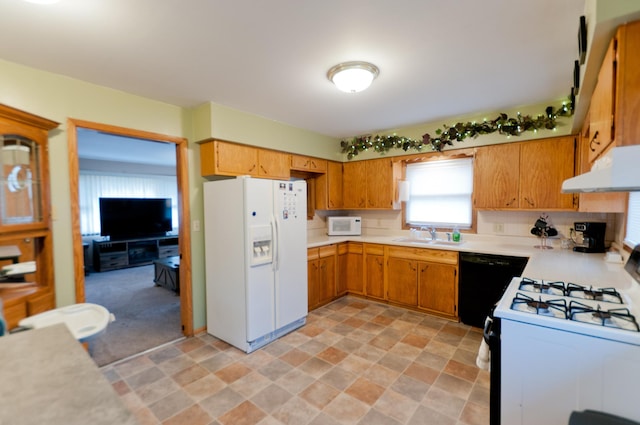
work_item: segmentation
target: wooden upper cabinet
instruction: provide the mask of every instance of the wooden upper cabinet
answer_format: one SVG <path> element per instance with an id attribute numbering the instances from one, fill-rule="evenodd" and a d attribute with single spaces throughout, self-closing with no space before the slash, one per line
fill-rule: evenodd
<path id="1" fill-rule="evenodd" d="M 614 42 L 616 46 L 616 53 L 614 67 L 616 71 L 614 75 L 614 105 L 612 111 L 614 123 L 614 140 L 617 146 L 640 144 L 640 127 L 638 123 L 638 112 L 640 108 L 640 54 L 640 20 L 619 26 Z"/>
<path id="2" fill-rule="evenodd" d="M 225 176 L 248 175 L 256 175 L 258 171 L 258 149 L 254 147 L 216 140 L 204 142 L 200 145 L 201 173 L 204 176 L 208 176 L 221 175 Z"/>
<path id="3" fill-rule="evenodd" d="M 628 194 L 623 192 L 594 192 L 592 193 L 578 193 L 578 211 L 583 212 L 626 212 Z M 576 158 L 576 174 L 581 174 L 591 170 L 592 163 L 590 160 L 592 149 L 592 140 L 590 122 L 590 111 L 585 120 L 579 139 L 579 143 Z M 610 148 L 614 146 L 611 143 Z"/>
<path id="4" fill-rule="evenodd" d="M 361 209 L 366 208 L 366 184 L 367 174 L 366 161 L 358 161 L 354 162 L 348 162 L 343 164 L 343 207 L 346 209 Z"/>
<path id="5" fill-rule="evenodd" d="M 366 161 L 366 208 L 375 209 L 390 209 L 394 208 L 396 191 L 395 187 L 399 176 L 400 164 L 394 162 L 388 158 L 370 160 Z"/>
<path id="6" fill-rule="evenodd" d="M 304 171 L 308 171 L 314 173 L 325 173 L 327 170 L 327 160 L 317 158 L 298 155 L 291 155 L 290 164 L 290 169 L 295 170 Z"/>
<path id="7" fill-rule="evenodd" d="M 589 127 L 588 156 L 588 161 L 592 162 L 599 157 L 604 150 L 614 141 L 614 134 L 613 119 L 615 112 L 615 104 L 614 100 L 615 92 L 616 42 L 614 38 L 610 44 L 606 54 L 598 76 L 598 80 L 591 99 L 588 121 L 585 119 L 585 125 Z"/>
<path id="8" fill-rule="evenodd" d="M 258 149 L 258 177 L 288 180 L 290 177 L 289 161 L 290 155 L 281 152 L 262 149 Z"/>
<path id="9" fill-rule="evenodd" d="M 521 143 L 520 162 L 520 209 L 555 209 L 570 210 L 575 209 L 574 194 L 561 194 L 561 187 L 563 181 L 574 176 L 575 151 L 576 145 L 574 136 L 568 136 L 529 142 Z"/>
<path id="10" fill-rule="evenodd" d="M 343 178 L 342 163 L 333 161 L 327 161 L 327 169 L 325 174 L 319 174 L 315 177 L 316 185 L 316 209 L 327 210 L 343 209 Z"/>
<path id="11" fill-rule="evenodd" d="M 282 152 L 217 140 L 210 140 L 200 144 L 201 175 L 206 177 L 211 176 L 231 176 L 248 175 L 256 177 L 288 180 L 290 176 L 289 167 L 290 155 Z"/>
<path id="12" fill-rule="evenodd" d="M 343 209 L 392 209 L 400 204 L 395 202 L 396 194 L 395 186 L 400 174 L 400 164 L 387 158 L 353 162 L 347 162 L 343 164 Z"/>
<path id="13" fill-rule="evenodd" d="M 514 142 L 477 148 L 474 164 L 474 183 L 473 202 L 475 208 L 498 209 L 515 209 L 519 207 L 519 176 L 520 146 Z"/>
<path id="14" fill-rule="evenodd" d="M 574 164 L 576 145 L 574 136 L 566 136 L 535 141 L 505 144 L 482 147 L 477 150 L 474 165 L 474 207 L 480 209 L 558 210 L 575 210 L 574 194 L 561 194 L 562 181 L 574 176 Z"/>

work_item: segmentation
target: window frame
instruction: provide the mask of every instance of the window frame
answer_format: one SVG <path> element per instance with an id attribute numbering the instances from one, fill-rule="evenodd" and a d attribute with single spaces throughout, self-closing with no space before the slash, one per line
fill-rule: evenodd
<path id="1" fill-rule="evenodd" d="M 471 158 L 475 161 L 475 148 L 465 148 L 443 152 L 436 152 L 424 155 L 407 157 L 401 160 L 402 164 L 401 174 L 402 180 L 406 180 L 406 168 L 408 164 L 433 161 L 449 160 L 454 159 Z M 475 169 L 474 167 L 473 176 L 472 194 L 471 205 L 471 226 L 468 228 L 460 229 L 460 233 L 477 233 L 477 212 L 473 201 L 475 190 Z M 402 220 L 402 230 L 418 229 L 422 226 L 412 225 L 406 222 L 406 202 L 401 202 Z M 450 227 L 436 227 L 436 230 L 441 231 L 450 230 Z"/>

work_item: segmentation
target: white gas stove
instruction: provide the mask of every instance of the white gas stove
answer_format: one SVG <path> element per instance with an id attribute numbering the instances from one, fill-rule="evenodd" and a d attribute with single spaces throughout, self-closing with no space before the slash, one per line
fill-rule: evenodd
<path id="1" fill-rule="evenodd" d="M 599 286 L 524 277 L 514 277 L 492 314 L 500 321 L 500 423 L 512 425 L 520 424 L 535 425 L 540 423 L 566 425 L 572 411 L 591 409 L 640 421 L 640 411 L 637 407 L 636 396 L 640 379 L 640 251 L 637 246 L 625 267 L 629 281 Z"/>

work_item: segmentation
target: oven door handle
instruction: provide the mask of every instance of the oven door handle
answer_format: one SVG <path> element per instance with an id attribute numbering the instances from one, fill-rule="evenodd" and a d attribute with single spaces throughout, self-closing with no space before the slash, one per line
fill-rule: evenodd
<path id="1" fill-rule="evenodd" d="M 483 337 L 486 343 L 489 344 L 493 325 L 493 321 L 494 319 L 490 316 L 488 316 L 485 320 L 483 332 Z"/>

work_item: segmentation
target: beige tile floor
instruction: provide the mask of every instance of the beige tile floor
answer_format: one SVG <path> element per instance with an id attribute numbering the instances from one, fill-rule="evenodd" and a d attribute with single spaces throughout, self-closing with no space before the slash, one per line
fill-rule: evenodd
<path id="1" fill-rule="evenodd" d="M 481 338 L 481 330 L 424 314 L 352 297 L 345 297 L 310 313 L 305 326 L 248 355 L 209 335 L 202 334 L 101 369 L 116 391 L 142 424 L 237 425 L 253 424 L 268 425 L 284 424 L 335 425 L 341 424 L 392 425 L 436 424 L 441 425 L 485 425 L 489 423 L 489 374 L 474 365 Z"/>

